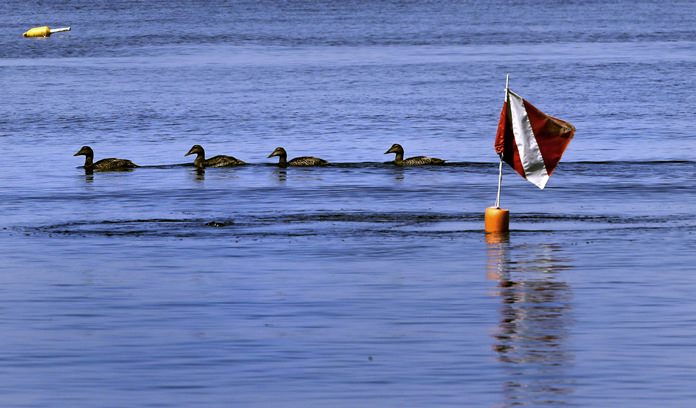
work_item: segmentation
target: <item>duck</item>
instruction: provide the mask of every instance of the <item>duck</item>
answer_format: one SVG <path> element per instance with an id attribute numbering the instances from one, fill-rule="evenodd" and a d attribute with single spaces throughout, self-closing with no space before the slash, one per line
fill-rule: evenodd
<path id="1" fill-rule="evenodd" d="M 192 146 L 190 150 L 184 155 L 187 156 L 193 154 L 197 155 L 194 161 L 194 165 L 198 169 L 203 169 L 206 167 L 229 167 L 247 164 L 245 162 L 236 158 L 231 156 L 221 155 L 215 156 L 209 159 L 205 159 L 205 152 L 202 146 L 197 144 Z"/>
<path id="2" fill-rule="evenodd" d="M 287 161 L 287 154 L 285 149 L 281 147 L 277 147 L 268 157 L 269 158 L 276 156 L 280 157 L 279 158 L 279 167 L 296 166 L 325 166 L 329 164 L 329 162 L 320 158 L 307 156 L 299 157 Z"/>
<path id="3" fill-rule="evenodd" d="M 79 151 L 73 155 L 76 156 L 85 155 L 85 160 L 84 169 L 87 171 L 113 171 L 126 170 L 138 167 L 140 167 L 129 160 L 116 158 L 105 158 L 93 163 L 94 152 L 90 146 L 82 146 Z"/>
<path id="4" fill-rule="evenodd" d="M 384 154 L 396 153 L 395 161 L 394 159 L 393 163 L 397 166 L 410 166 L 433 165 L 441 165 L 445 163 L 445 160 L 438 158 L 422 156 L 418 156 L 409 158 L 404 160 L 404 151 L 403 147 L 399 144 L 393 144 L 390 149 L 385 152 Z"/>

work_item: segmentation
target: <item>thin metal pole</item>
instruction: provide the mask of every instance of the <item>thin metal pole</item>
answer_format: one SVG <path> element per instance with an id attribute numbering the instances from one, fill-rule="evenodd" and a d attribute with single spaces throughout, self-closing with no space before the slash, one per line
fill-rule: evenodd
<path id="1" fill-rule="evenodd" d="M 64 27 L 62 28 L 50 29 L 50 32 L 51 34 L 60 32 L 71 31 L 71 27 Z"/>
<path id="2" fill-rule="evenodd" d="M 495 203 L 496 208 L 500 208 L 500 197 L 501 193 L 502 177 L 502 173 L 503 165 L 502 154 L 500 157 L 499 169 L 499 173 L 498 188 L 497 192 L 496 205 Z"/>
<path id="3" fill-rule="evenodd" d="M 506 74 L 506 78 L 505 93 L 505 100 L 507 103 L 508 98 L 509 86 L 509 74 Z"/>
<path id="4" fill-rule="evenodd" d="M 500 201 L 502 181 L 503 172 L 503 155 L 500 153 L 499 172 L 498 187 L 497 191 L 496 204 L 496 208 L 500 208 Z M 508 102 L 509 92 L 509 74 L 506 75 L 505 98 L 505 102 Z"/>

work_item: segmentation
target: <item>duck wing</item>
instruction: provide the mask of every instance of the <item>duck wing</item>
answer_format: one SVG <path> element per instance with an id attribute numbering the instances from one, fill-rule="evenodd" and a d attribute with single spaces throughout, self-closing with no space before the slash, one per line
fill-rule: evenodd
<path id="1" fill-rule="evenodd" d="M 324 166 L 329 164 L 328 161 L 319 158 L 306 156 L 304 157 L 300 157 L 294 158 L 286 163 L 290 166 Z"/>
<path id="2" fill-rule="evenodd" d="M 205 167 L 229 167 L 242 165 L 246 163 L 234 157 L 230 156 L 223 155 L 219 155 L 205 160 Z"/>
<path id="3" fill-rule="evenodd" d="M 424 165 L 440 165 L 445 163 L 445 160 L 437 158 L 430 157 L 424 156 L 418 156 L 412 157 L 404 160 L 403 165 L 413 166 Z"/>
<path id="4" fill-rule="evenodd" d="M 130 169 L 134 168 L 138 166 L 129 160 L 124 159 L 112 158 L 107 158 L 98 161 L 93 164 L 93 169 L 99 171 L 109 171 Z"/>

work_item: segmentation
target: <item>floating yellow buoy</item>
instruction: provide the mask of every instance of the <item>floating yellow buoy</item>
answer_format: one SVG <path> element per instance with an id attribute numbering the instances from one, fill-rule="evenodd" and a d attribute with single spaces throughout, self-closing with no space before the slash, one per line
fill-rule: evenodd
<path id="1" fill-rule="evenodd" d="M 484 222 L 485 226 L 485 233 L 505 233 L 509 232 L 509 210 L 496 207 L 488 207 L 485 211 L 485 218 Z"/>
<path id="2" fill-rule="evenodd" d="M 24 33 L 23 32 L 23 37 L 28 38 L 33 38 L 42 37 L 40 38 L 48 37 L 53 33 L 69 31 L 72 29 L 68 27 L 53 29 L 47 26 L 43 26 L 41 27 L 35 27 L 30 29 Z"/>

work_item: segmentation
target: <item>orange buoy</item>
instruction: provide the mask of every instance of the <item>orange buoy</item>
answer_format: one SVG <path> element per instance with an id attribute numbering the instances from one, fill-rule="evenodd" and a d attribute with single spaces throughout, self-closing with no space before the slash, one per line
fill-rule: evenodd
<path id="1" fill-rule="evenodd" d="M 41 38 L 50 37 L 54 33 L 61 32 L 70 31 L 71 27 L 68 27 L 53 29 L 47 26 L 40 27 L 35 27 L 30 29 L 24 33 L 23 32 L 23 37 L 28 38 Z"/>
<path id="2" fill-rule="evenodd" d="M 488 207 L 485 211 L 485 218 L 484 222 L 485 226 L 485 233 L 505 233 L 509 232 L 509 210 L 496 207 Z"/>

